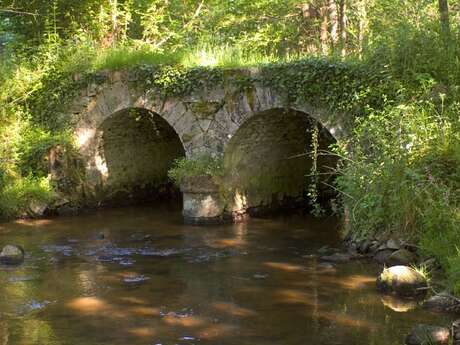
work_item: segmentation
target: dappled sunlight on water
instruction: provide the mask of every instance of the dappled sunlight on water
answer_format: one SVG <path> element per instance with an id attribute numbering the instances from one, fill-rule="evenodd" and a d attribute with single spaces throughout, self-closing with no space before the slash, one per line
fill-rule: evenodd
<path id="1" fill-rule="evenodd" d="M 244 223 L 203 227 L 182 225 L 181 212 L 145 207 L 107 210 L 83 216 L 46 220 L 20 221 L 1 225 L 0 230 L 2 243 L 16 243 L 24 246 L 27 256 L 24 264 L 16 268 L 0 267 L 0 345 L 110 345 L 194 344 L 225 345 L 297 345 L 305 343 L 319 345 L 398 345 L 415 322 L 440 324 L 439 316 L 422 311 L 415 301 L 401 301 L 375 293 L 375 278 L 380 268 L 370 263 L 358 262 L 336 265 L 321 265 L 314 254 L 324 245 L 336 246 L 339 242 L 334 219 L 321 220 L 296 217 L 271 219 L 254 219 Z"/>
<path id="2" fill-rule="evenodd" d="M 301 265 L 297 265 L 288 263 L 278 262 L 268 262 L 264 263 L 264 265 L 270 268 L 272 268 L 280 270 L 286 272 L 294 272 L 305 271 L 306 267 Z"/>
<path id="3" fill-rule="evenodd" d="M 257 314 L 255 311 L 245 308 L 239 306 L 233 303 L 227 302 L 215 302 L 211 304 L 213 308 L 220 313 L 223 313 L 238 317 L 245 317 L 256 316 Z"/>

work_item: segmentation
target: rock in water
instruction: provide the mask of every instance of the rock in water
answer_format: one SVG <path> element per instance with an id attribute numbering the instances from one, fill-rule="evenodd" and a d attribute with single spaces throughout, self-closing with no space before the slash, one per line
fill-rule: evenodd
<path id="1" fill-rule="evenodd" d="M 458 313 L 460 310 L 460 301 L 452 296 L 444 293 L 440 293 L 431 297 L 423 303 L 423 307 L 434 311 L 441 312 L 454 312 Z"/>
<path id="2" fill-rule="evenodd" d="M 374 258 L 378 263 L 383 264 L 388 264 L 389 257 L 393 254 L 394 251 L 390 249 L 381 249 L 383 250 L 378 250 L 374 257 Z"/>
<path id="3" fill-rule="evenodd" d="M 388 259 L 388 264 L 392 266 L 399 265 L 407 265 L 414 264 L 417 260 L 417 256 L 413 253 L 405 249 L 399 249 L 391 254 Z"/>
<path id="4" fill-rule="evenodd" d="M 449 344 L 450 333 L 448 328 L 419 324 L 414 327 L 409 335 L 406 337 L 405 342 L 406 345 L 445 345 Z"/>
<path id="5" fill-rule="evenodd" d="M 342 263 L 348 262 L 353 259 L 352 255 L 344 253 L 336 253 L 328 256 L 324 256 L 320 257 L 320 260 L 329 262 Z"/>
<path id="6" fill-rule="evenodd" d="M 20 246 L 14 245 L 6 245 L 2 250 L 0 253 L 0 263 L 10 265 L 17 265 L 21 264 L 24 260 L 24 250 Z"/>
<path id="7" fill-rule="evenodd" d="M 47 203 L 34 200 L 35 201 L 30 202 L 29 206 L 29 210 L 28 212 L 30 216 L 34 218 L 38 217 L 42 217 L 45 213 L 48 207 L 48 205 Z"/>
<path id="8" fill-rule="evenodd" d="M 399 240 L 391 239 L 389 239 L 386 243 L 386 248 L 388 249 L 395 250 L 399 250 L 401 248 L 401 244 Z"/>
<path id="9" fill-rule="evenodd" d="M 389 268 L 385 268 L 377 279 L 377 288 L 384 293 L 396 294 L 402 297 L 413 297 L 422 295 L 426 292 L 427 282 L 424 276 L 415 270 L 407 266 L 393 266 Z"/>

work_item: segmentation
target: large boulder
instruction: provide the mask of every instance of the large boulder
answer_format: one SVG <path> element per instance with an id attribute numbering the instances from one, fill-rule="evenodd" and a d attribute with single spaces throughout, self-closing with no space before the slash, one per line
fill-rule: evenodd
<path id="1" fill-rule="evenodd" d="M 0 263 L 10 265 L 17 265 L 21 264 L 24 260 L 24 251 L 20 246 L 14 245 L 6 245 L 2 250 L 0 253 Z"/>
<path id="2" fill-rule="evenodd" d="M 450 332 L 448 328 L 419 324 L 411 330 L 410 334 L 406 337 L 405 342 L 406 345 L 449 345 Z"/>
<path id="3" fill-rule="evenodd" d="M 413 297 L 422 295 L 426 293 L 427 283 L 426 278 L 420 273 L 410 267 L 400 265 L 402 266 L 394 266 L 384 269 L 383 271 L 377 279 L 377 288 L 384 293 L 394 294 L 403 297 Z"/>

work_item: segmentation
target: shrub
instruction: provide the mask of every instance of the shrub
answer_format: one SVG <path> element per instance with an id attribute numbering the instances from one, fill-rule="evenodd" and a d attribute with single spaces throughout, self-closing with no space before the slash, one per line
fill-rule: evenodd
<path id="1" fill-rule="evenodd" d="M 213 178 L 220 178 L 223 174 L 223 162 L 221 158 L 216 158 L 209 155 L 202 155 L 192 159 L 183 158 L 176 159 L 171 169 L 169 170 L 168 175 L 174 182 L 177 186 L 181 184 L 189 177 L 201 176 L 205 175 L 209 176 Z"/>
<path id="2" fill-rule="evenodd" d="M 54 195 L 52 187 L 47 178 L 23 177 L 17 177 L 13 179 L 11 177 L 0 189 L 0 217 L 4 219 L 9 219 L 23 215 L 28 211 L 30 204 L 34 201 L 48 203 L 53 200 Z"/>

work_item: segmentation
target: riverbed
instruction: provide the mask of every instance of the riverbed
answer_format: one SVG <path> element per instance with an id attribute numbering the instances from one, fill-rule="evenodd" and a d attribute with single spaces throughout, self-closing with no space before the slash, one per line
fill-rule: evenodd
<path id="1" fill-rule="evenodd" d="M 339 223 L 335 218 L 317 219 L 312 217 L 294 216 L 265 219 L 251 219 L 243 223 L 200 227 L 183 224 L 179 208 L 169 205 L 100 210 L 91 214 L 69 217 L 18 221 L 0 224 L 0 246 L 9 243 L 23 246 L 27 254 L 23 265 L 13 268 L 0 267 L 0 345 L 137 345 L 146 344 L 167 345 L 208 344 L 231 345 L 396 345 L 402 344 L 405 336 L 416 323 L 443 324 L 444 317 L 422 310 L 415 301 L 399 301 L 376 293 L 375 280 L 380 268 L 370 261 L 354 261 L 349 263 L 333 265 L 320 262 L 317 255 L 320 248 L 340 246 Z"/>

